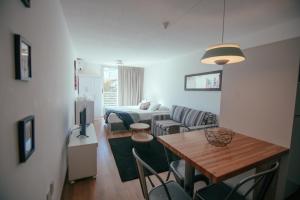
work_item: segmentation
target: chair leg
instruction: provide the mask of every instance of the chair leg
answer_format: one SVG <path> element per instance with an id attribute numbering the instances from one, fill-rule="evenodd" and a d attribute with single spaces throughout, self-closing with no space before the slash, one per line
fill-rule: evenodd
<path id="1" fill-rule="evenodd" d="M 168 163 L 169 169 L 166 180 L 167 182 L 169 180 L 171 171 L 170 168 L 170 161 L 166 147 L 164 145 L 163 149 L 164 148 L 165 155 L 167 163 Z"/>
<path id="2" fill-rule="evenodd" d="M 192 197 L 193 196 L 194 186 L 193 177 L 195 173 L 195 168 L 192 166 L 191 166 L 189 162 L 185 162 L 185 175 L 184 188 L 187 193 Z"/>
<path id="3" fill-rule="evenodd" d="M 169 169 L 166 180 L 167 182 L 169 180 L 171 172 L 171 170 Z"/>
<path id="4" fill-rule="evenodd" d="M 207 186 L 210 185 L 210 180 L 207 178 L 203 178 L 203 181 Z"/>
<path id="5" fill-rule="evenodd" d="M 156 187 L 155 186 L 150 177 L 151 176 L 147 176 L 148 179 L 152 187 Z"/>

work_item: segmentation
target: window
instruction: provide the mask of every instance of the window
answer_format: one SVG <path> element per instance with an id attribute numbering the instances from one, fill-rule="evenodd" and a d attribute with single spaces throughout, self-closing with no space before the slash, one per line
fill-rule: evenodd
<path id="1" fill-rule="evenodd" d="M 104 106 L 117 106 L 118 104 L 118 68 L 112 67 L 104 67 L 103 71 L 104 75 L 104 85 L 103 90 Z"/>

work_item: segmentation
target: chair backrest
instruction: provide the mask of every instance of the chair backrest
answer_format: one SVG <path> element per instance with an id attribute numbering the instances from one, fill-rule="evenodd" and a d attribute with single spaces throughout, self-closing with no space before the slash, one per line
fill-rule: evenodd
<path id="1" fill-rule="evenodd" d="M 136 152 L 135 148 L 132 149 L 133 156 L 134 156 L 136 161 L 139 178 L 143 194 L 145 199 L 148 200 L 149 200 L 149 198 L 147 186 L 145 174 L 145 172 L 144 168 L 148 170 L 151 174 L 155 175 L 158 180 L 159 180 L 163 187 L 165 191 L 168 198 L 168 200 L 171 200 L 171 197 L 167 187 L 163 180 L 154 169 L 153 169 L 146 163 L 140 158 Z"/>
<path id="2" fill-rule="evenodd" d="M 248 182 L 252 180 L 254 180 L 254 182 L 252 186 L 242 194 L 245 198 L 246 197 L 256 188 L 259 187 L 259 189 L 257 193 L 257 197 L 255 199 L 259 200 L 263 200 L 266 193 L 270 185 L 275 174 L 279 167 L 279 162 L 274 163 L 271 168 L 267 170 L 263 171 L 251 176 L 247 177 L 239 182 L 231 191 L 228 195 L 227 194 L 226 200 L 230 200 L 231 196 L 240 188 L 246 184 Z"/>

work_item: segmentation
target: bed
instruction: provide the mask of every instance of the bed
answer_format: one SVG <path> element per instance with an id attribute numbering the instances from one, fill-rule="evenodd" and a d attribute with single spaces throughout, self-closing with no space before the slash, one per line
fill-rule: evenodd
<path id="1" fill-rule="evenodd" d="M 105 121 L 110 131 L 121 131 L 128 130 L 128 126 L 125 125 L 123 120 L 119 117 L 121 112 L 122 113 L 131 117 L 133 123 L 140 122 L 151 124 L 152 116 L 156 114 L 169 114 L 169 109 L 166 107 L 162 106 L 157 110 L 154 111 L 150 109 L 146 110 L 142 110 L 137 106 L 114 106 L 112 107 L 106 107 L 105 110 Z"/>

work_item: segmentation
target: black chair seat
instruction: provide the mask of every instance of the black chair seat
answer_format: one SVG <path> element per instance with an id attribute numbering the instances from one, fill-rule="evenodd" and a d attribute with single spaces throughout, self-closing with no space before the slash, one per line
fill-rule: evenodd
<path id="1" fill-rule="evenodd" d="M 175 160 L 177 161 L 172 161 L 170 164 L 170 168 L 173 173 L 176 180 L 182 187 L 184 186 L 185 172 L 185 161 L 183 160 Z M 207 186 L 209 183 L 209 179 L 200 172 L 197 170 L 195 170 L 195 175 L 193 181 L 194 182 L 200 181 L 204 181 L 206 184 Z"/>
<path id="2" fill-rule="evenodd" d="M 196 192 L 194 200 L 224 200 L 227 196 L 232 190 L 232 188 L 226 184 L 222 182 L 219 183 L 211 185 L 201 189 Z M 234 192 L 230 197 L 230 200 L 245 200 L 246 198 L 239 193 L 238 192 Z"/>
<path id="3" fill-rule="evenodd" d="M 189 196 L 188 195 L 179 184 L 173 181 L 170 181 L 165 183 L 167 187 L 170 194 L 172 200 L 191 200 L 191 197 Z M 168 200 L 168 198 L 165 190 L 163 187 L 163 185 L 159 185 L 151 190 L 149 193 L 149 199 L 152 200 Z"/>

